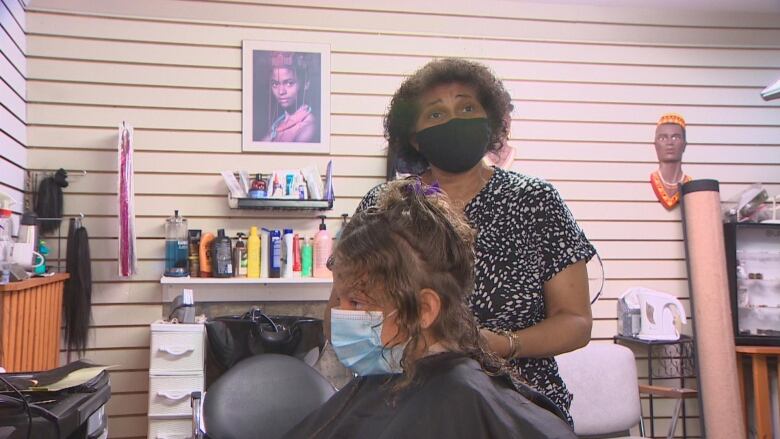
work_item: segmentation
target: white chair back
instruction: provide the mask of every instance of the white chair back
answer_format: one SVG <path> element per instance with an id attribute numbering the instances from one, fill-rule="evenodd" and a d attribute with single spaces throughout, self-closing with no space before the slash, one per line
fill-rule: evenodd
<path id="1" fill-rule="evenodd" d="M 593 435 L 628 434 L 629 430 L 640 422 L 641 410 L 635 359 L 632 350 L 616 344 L 592 342 L 583 348 L 556 357 L 560 374 L 573 396 L 570 412 L 575 424 L 575 432 L 579 435 Z"/>

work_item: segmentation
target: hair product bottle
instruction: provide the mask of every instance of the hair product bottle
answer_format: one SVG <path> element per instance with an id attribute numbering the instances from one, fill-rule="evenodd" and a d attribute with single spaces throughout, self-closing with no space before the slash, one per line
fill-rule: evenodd
<path id="1" fill-rule="evenodd" d="M 200 261 L 200 277 L 212 277 L 212 255 L 211 251 L 213 242 L 215 238 L 213 234 L 209 232 L 207 232 L 201 236 L 199 253 Z"/>
<path id="2" fill-rule="evenodd" d="M 270 232 L 269 253 L 269 278 L 281 278 L 281 250 L 282 246 L 281 237 L 281 232 L 278 230 L 273 230 Z"/>
<path id="3" fill-rule="evenodd" d="M 242 238 L 246 235 L 243 233 L 237 233 L 236 242 L 233 251 L 233 277 L 246 277 L 247 273 L 247 252 L 246 247 Z"/>
<path id="4" fill-rule="evenodd" d="M 261 230 L 260 253 L 260 278 L 269 278 L 270 253 L 269 249 L 270 241 L 270 230 L 263 228 Z"/>
<path id="5" fill-rule="evenodd" d="M 247 244 L 247 278 L 260 278 L 260 249 L 261 245 L 260 238 L 257 233 L 257 227 L 251 226 Z"/>
<path id="6" fill-rule="evenodd" d="M 302 237 L 301 260 L 301 277 L 312 277 L 313 251 L 313 238 L 309 238 L 308 240 L 304 237 Z"/>
<path id="7" fill-rule="evenodd" d="M 232 250 L 231 239 L 225 234 L 225 229 L 219 229 L 217 238 L 213 241 L 213 249 L 212 253 L 213 261 L 213 275 L 217 278 L 233 277 Z"/>
<path id="8" fill-rule="evenodd" d="M 293 229 L 285 228 L 283 232 L 283 246 L 282 253 L 283 257 L 282 266 L 282 277 L 287 278 L 293 278 L 293 272 L 294 259 L 293 248 Z"/>
<path id="9" fill-rule="evenodd" d="M 297 234 L 293 235 L 293 277 L 301 277 L 301 254 L 302 242 L 300 242 L 304 239 Z"/>
<path id="10" fill-rule="evenodd" d="M 327 262 L 331 254 L 332 248 L 332 239 L 327 230 L 325 223 L 325 215 L 320 215 L 321 223 L 319 226 L 319 232 L 316 234 L 314 239 L 313 272 L 314 277 L 321 278 L 327 278 L 333 276 L 327 266 Z"/>

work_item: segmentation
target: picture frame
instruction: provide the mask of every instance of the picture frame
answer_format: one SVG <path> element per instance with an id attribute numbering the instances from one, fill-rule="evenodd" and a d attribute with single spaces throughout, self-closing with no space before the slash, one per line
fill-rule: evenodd
<path id="1" fill-rule="evenodd" d="M 326 44 L 248 40 L 243 40 L 242 45 L 242 152 L 329 153 L 330 131 L 330 46 Z"/>

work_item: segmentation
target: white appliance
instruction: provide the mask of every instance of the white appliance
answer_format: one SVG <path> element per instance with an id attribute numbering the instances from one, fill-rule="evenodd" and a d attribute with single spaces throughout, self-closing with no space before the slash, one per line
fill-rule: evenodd
<path id="1" fill-rule="evenodd" d="M 640 307 L 641 328 L 637 338 L 644 340 L 677 340 L 681 337 L 674 323 L 674 313 L 677 312 L 683 324 L 687 324 L 686 314 L 681 302 L 675 297 L 669 294 L 643 288 L 636 292 Z"/>

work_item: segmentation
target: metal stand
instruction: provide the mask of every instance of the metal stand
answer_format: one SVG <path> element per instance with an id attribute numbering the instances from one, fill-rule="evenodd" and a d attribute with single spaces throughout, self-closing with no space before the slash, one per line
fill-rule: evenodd
<path id="1" fill-rule="evenodd" d="M 617 335 L 613 338 L 615 343 L 628 346 L 640 346 L 647 354 L 647 375 L 648 384 L 652 387 L 654 379 L 679 379 L 680 389 L 686 389 L 686 379 L 696 379 L 693 346 L 693 339 L 686 335 L 681 335 L 680 339 L 675 341 L 653 340 L 642 340 L 637 338 Z M 682 415 L 682 428 L 683 438 L 687 439 L 686 408 L 683 398 L 679 398 L 676 403 L 672 414 L 668 437 L 673 437 L 678 417 Z M 650 437 L 655 437 L 655 423 L 654 398 L 653 394 L 648 394 L 649 401 Z M 657 352 L 661 350 L 666 352 Z"/>

